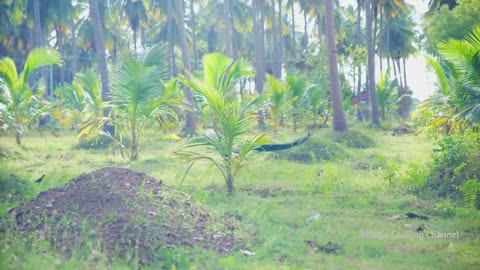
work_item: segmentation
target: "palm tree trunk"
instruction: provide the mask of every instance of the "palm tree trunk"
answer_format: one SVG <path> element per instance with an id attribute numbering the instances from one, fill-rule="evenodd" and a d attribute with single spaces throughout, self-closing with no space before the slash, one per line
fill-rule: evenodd
<path id="1" fill-rule="evenodd" d="M 282 76 L 283 56 L 283 42 L 282 23 L 282 0 L 278 0 L 278 29 L 277 31 L 278 35 L 277 39 L 278 43 L 278 53 L 277 57 L 278 69 L 279 78 L 283 77 Z"/>
<path id="2" fill-rule="evenodd" d="M 252 0 L 252 5 L 253 25 L 255 37 L 255 48 L 256 58 L 255 56 L 257 74 L 256 72 L 255 82 L 256 90 L 259 94 L 263 92 L 263 87 L 265 79 L 265 59 L 264 36 L 264 0 Z M 258 113 L 259 117 L 258 124 L 261 131 L 266 129 L 265 119 L 264 115 L 263 110 L 259 110 Z"/>
<path id="3" fill-rule="evenodd" d="M 41 0 L 33 0 L 34 16 L 35 40 L 36 46 L 36 47 L 40 47 L 45 45 L 45 41 L 44 39 L 43 32 L 41 24 L 40 3 L 38 2 Z M 47 88 L 47 92 L 45 94 L 47 97 L 51 95 L 51 90 L 48 86 L 48 79 L 47 68 L 45 67 L 41 67 L 43 68 L 40 68 L 41 77 L 45 80 Z"/>
<path id="4" fill-rule="evenodd" d="M 227 184 L 227 194 L 229 195 L 233 195 L 234 193 L 234 189 L 233 180 L 234 180 L 233 176 L 231 172 L 228 172 L 227 175 L 227 180 L 226 178 Z"/>
<path id="5" fill-rule="evenodd" d="M 108 73 L 105 50 L 106 52 L 103 33 L 103 29 L 100 16 L 98 4 L 97 0 L 89 0 L 90 8 L 90 18 L 94 32 L 97 62 L 98 70 L 100 74 L 101 78 L 102 94 L 102 98 L 104 101 L 108 101 L 112 98 L 110 97 Z M 114 134 L 113 126 L 109 126 L 105 123 L 103 130 L 111 134 Z M 106 118 L 109 113 L 109 109 L 104 109 L 103 113 Z"/>
<path id="6" fill-rule="evenodd" d="M 361 22 L 361 1 L 363 0 L 357 0 L 357 11 L 356 32 L 356 42 L 358 48 L 362 45 Z M 357 88 L 356 93 L 357 97 L 360 97 L 360 94 L 362 90 L 362 67 L 361 63 L 358 63 L 358 65 L 357 70 L 358 68 L 357 77 L 358 77 L 357 82 Z M 363 121 L 362 112 L 359 107 L 358 109 L 357 107 L 357 121 Z"/>
<path id="7" fill-rule="evenodd" d="M 223 5 L 223 17 L 225 28 L 225 39 L 224 37 L 225 43 L 225 53 L 228 57 L 232 57 L 233 56 L 232 51 L 232 30 L 230 16 L 230 1 L 228 0 L 224 0 Z"/>
<path id="8" fill-rule="evenodd" d="M 401 113 L 402 117 L 406 117 L 407 113 L 406 112 L 407 110 L 406 105 L 405 91 L 405 87 L 403 81 L 401 67 L 400 58 L 399 56 L 396 60 L 396 62 L 399 74 L 399 85 L 400 83 L 399 90 L 399 94 L 401 101 Z"/>
<path id="9" fill-rule="evenodd" d="M 305 7 L 303 15 L 304 17 L 304 29 L 305 41 L 304 46 L 305 56 L 309 55 L 308 54 L 308 44 L 309 46 L 308 34 L 307 25 L 308 27 L 307 15 L 307 11 Z"/>
<path id="10" fill-rule="evenodd" d="M 296 63 L 296 40 L 295 17 L 295 13 L 294 6 L 295 2 L 292 2 L 291 7 L 292 26 L 292 32 L 293 46 L 293 50 L 292 54 L 293 62 L 291 63 Z"/>
<path id="11" fill-rule="evenodd" d="M 179 29 L 179 38 L 182 51 L 182 59 L 186 73 L 191 71 L 190 61 L 186 36 L 183 7 L 184 0 L 176 0 L 175 5 L 177 20 L 178 20 L 177 25 Z M 184 132 L 187 137 L 191 136 L 195 133 L 196 124 L 194 116 L 192 111 L 188 110 L 186 114 L 186 123 Z M 186 87 L 184 89 L 185 97 L 191 108 L 195 107 L 194 106 L 193 94 L 190 88 Z"/>
<path id="12" fill-rule="evenodd" d="M 21 135 L 20 131 L 17 130 L 15 133 L 16 144 L 19 145 L 21 145 Z"/>
<path id="13" fill-rule="evenodd" d="M 337 49 L 336 51 L 335 36 L 334 9 L 334 5 L 333 0 L 326 0 L 325 5 L 326 25 L 325 23 L 326 31 L 326 39 L 328 62 L 329 68 L 330 90 L 331 100 L 332 104 L 333 118 L 333 127 L 334 131 L 341 132 L 347 131 L 347 128 L 345 116 L 343 109 L 341 92 L 340 91 L 340 82 L 338 72 Z"/>
<path id="14" fill-rule="evenodd" d="M 167 0 L 167 38 L 168 42 L 169 58 L 168 64 L 169 68 L 169 73 L 170 77 L 176 77 L 177 73 L 175 60 L 174 43 L 173 20 L 173 15 L 174 9 L 173 11 L 172 1 L 174 0 Z"/>
<path id="15" fill-rule="evenodd" d="M 279 78 L 278 71 L 278 48 L 277 33 L 276 20 L 275 13 L 276 15 L 275 8 L 275 0 L 271 0 L 271 26 L 272 24 L 271 36 L 272 40 L 271 41 L 271 48 L 273 48 L 272 66 L 273 74 L 275 77 Z"/>
<path id="16" fill-rule="evenodd" d="M 190 0 L 190 6 L 191 18 L 192 26 L 191 24 L 192 33 L 192 37 L 193 63 L 193 69 L 196 69 L 197 65 L 197 57 L 196 38 L 196 24 L 194 6 L 194 0 Z"/>
<path id="17" fill-rule="evenodd" d="M 383 70 L 383 60 L 382 62 L 383 54 L 382 50 L 383 44 L 383 35 L 380 35 L 379 38 L 378 50 L 380 65 L 380 70 L 381 74 Z M 383 28 L 383 8 L 380 8 L 380 30 L 384 35 Z"/>
<path id="18" fill-rule="evenodd" d="M 370 97 L 372 112 L 372 123 L 375 125 L 380 125 L 380 120 L 379 111 L 377 101 L 375 87 L 375 56 L 373 40 L 372 25 L 373 18 L 372 15 L 372 6 L 370 0 L 365 0 L 366 18 L 366 35 L 367 51 L 368 73 L 368 78 L 367 82 L 368 90 Z"/>
<path id="19" fill-rule="evenodd" d="M 77 70 L 78 62 L 78 48 L 76 34 L 76 27 L 73 17 L 70 22 L 71 26 L 71 31 L 72 39 L 71 37 L 72 47 L 72 78 L 74 78 L 76 74 Z"/>
<path id="20" fill-rule="evenodd" d="M 55 28 L 57 40 L 57 45 L 59 53 L 61 56 L 61 58 L 65 60 L 64 50 L 63 41 L 63 34 L 60 30 L 58 26 L 57 24 Z M 59 78 L 59 83 L 62 87 L 64 85 L 65 79 L 65 65 L 63 65 L 59 67 L 60 71 Z"/>
<path id="21" fill-rule="evenodd" d="M 404 95 L 407 95 L 409 90 L 407 83 L 406 66 L 406 58 L 403 58 L 403 63 L 404 81 Z M 409 113 L 409 97 L 404 97 L 403 100 L 405 102 L 404 107 L 405 105 L 405 113 L 404 117 L 408 117 Z"/>

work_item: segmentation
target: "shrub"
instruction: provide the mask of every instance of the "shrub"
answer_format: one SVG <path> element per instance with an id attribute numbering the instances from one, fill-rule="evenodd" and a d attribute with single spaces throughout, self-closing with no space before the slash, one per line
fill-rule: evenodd
<path id="1" fill-rule="evenodd" d="M 440 196 L 447 197 L 451 197 L 455 199 L 463 199 L 469 207 L 476 203 L 476 208 L 480 208 L 480 192 L 476 183 L 478 183 L 478 168 L 480 168 L 480 149 L 476 139 L 478 135 L 468 132 L 467 133 L 447 136 L 441 139 L 437 142 L 436 149 L 434 149 L 433 160 L 430 166 L 430 171 L 426 181 L 426 185 L 436 191 Z M 471 199 L 476 197 L 476 200 Z"/>

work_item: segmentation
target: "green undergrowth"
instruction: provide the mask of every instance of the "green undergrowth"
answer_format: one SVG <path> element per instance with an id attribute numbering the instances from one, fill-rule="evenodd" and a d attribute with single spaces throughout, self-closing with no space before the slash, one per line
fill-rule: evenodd
<path id="1" fill-rule="evenodd" d="M 106 166 L 119 166 L 145 172 L 167 185 L 181 190 L 193 196 L 194 200 L 218 215 L 232 215 L 243 224 L 253 236 L 242 247 L 224 255 L 198 247 L 161 250 L 164 263 L 146 267 L 153 269 L 194 269 L 319 269 L 445 269 L 478 269 L 480 265 L 480 212 L 454 200 L 439 197 L 433 192 L 424 189 L 432 156 L 433 140 L 423 135 L 392 136 L 389 132 L 353 127 L 348 135 L 339 136 L 327 130 L 317 130 L 310 140 L 302 145 L 289 150 L 272 154 L 264 153 L 252 153 L 236 178 L 236 194 L 233 198 L 226 195 L 222 176 L 206 162 L 193 167 L 188 177 L 181 181 L 186 166 L 173 158 L 171 153 L 184 147 L 182 142 L 160 140 L 151 142 L 144 147 L 141 158 L 135 161 L 123 160 L 119 153 L 113 153 L 100 149 L 76 149 L 77 140 L 73 135 L 56 138 L 27 137 L 25 147 L 14 146 L 12 138 L 0 137 L 0 145 L 10 153 L 17 153 L 15 159 L 5 161 L 5 166 L 19 177 L 31 181 L 46 173 L 45 180 L 40 184 L 30 184 L 33 196 L 47 189 L 64 185 L 81 173 Z M 58 269 L 98 268 L 130 269 L 138 267 L 135 263 L 116 260 L 109 262 L 102 258 L 102 251 L 93 247 L 85 251 L 77 250 L 82 256 L 67 258 L 58 255 L 44 240 L 30 242 L 11 233 L 1 242 L 0 261 L 2 269 L 51 269 L 52 265 Z M 323 245 L 329 242 L 338 243 L 341 248 L 333 253 L 325 253 L 312 247 L 311 243 Z M 279 143 L 291 141 L 303 135 L 285 133 L 271 139 Z M 458 233 L 459 238 L 427 238 L 427 233 Z M 19 198 L 0 207 L 1 216 L 24 199 Z M 429 216 L 428 220 L 406 219 L 402 216 L 408 212 Z M 418 227 L 426 225 L 427 231 L 419 232 L 406 228 L 407 224 Z M 242 249 L 256 254 L 252 256 L 242 255 Z M 388 219 L 400 214 L 398 221 Z"/>

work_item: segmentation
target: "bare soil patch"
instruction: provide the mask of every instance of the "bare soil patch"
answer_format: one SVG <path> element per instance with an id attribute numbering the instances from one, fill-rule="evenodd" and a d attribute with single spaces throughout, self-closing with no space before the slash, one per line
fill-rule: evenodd
<path id="1" fill-rule="evenodd" d="M 72 180 L 68 186 L 53 189 L 40 193 L 38 197 L 9 211 L 8 215 L 15 230 L 24 236 L 33 235 L 49 240 L 52 247 L 62 250 L 68 255 L 82 247 L 87 247 L 93 243 L 99 246 L 110 257 L 115 256 L 127 259 L 138 259 L 140 265 L 162 260 L 165 249 L 183 246 L 197 246 L 223 253 L 231 251 L 235 246 L 234 232 L 237 227 L 236 219 L 225 217 L 216 217 L 198 204 L 188 195 L 163 185 L 161 180 L 157 180 L 143 173 L 133 171 L 125 168 L 109 167 L 83 174 Z"/>

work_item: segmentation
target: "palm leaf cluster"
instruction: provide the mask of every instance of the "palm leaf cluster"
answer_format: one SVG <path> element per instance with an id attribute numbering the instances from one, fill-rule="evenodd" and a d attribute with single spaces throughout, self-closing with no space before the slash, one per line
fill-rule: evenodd
<path id="1" fill-rule="evenodd" d="M 424 130 L 434 130 L 438 132 L 452 133 L 461 132 L 471 128 L 477 129 L 480 122 L 480 25 L 474 27 L 474 30 L 462 40 L 452 40 L 439 44 L 439 54 L 443 58 L 437 61 L 431 58 L 426 59 L 435 72 L 439 81 L 439 90 L 436 94 L 419 105 L 413 115 L 414 118 L 423 121 L 424 126 Z"/>
<path id="2" fill-rule="evenodd" d="M 251 129 L 252 121 L 256 118 L 256 114 L 252 113 L 252 109 L 262 103 L 266 97 L 261 95 L 257 95 L 238 97 L 235 90 L 236 82 L 241 78 L 254 76 L 253 70 L 249 64 L 243 60 L 234 61 L 220 53 L 207 54 L 203 59 L 204 68 L 202 79 L 191 74 L 180 76 L 181 82 L 195 91 L 198 100 L 203 109 L 207 109 L 213 124 L 212 129 L 203 135 L 192 138 L 187 144 L 187 148 L 205 147 L 211 151 L 207 153 L 188 150 L 175 152 L 177 156 L 186 161 L 188 165 L 186 175 L 195 163 L 202 160 L 206 160 L 210 162 L 220 170 L 227 184 L 227 190 L 230 194 L 234 192 L 233 183 L 236 174 L 250 152 L 268 141 L 265 135 L 243 137 Z"/>
<path id="3" fill-rule="evenodd" d="M 14 131 L 17 144 L 21 144 L 21 136 L 23 132 L 28 126 L 28 125 L 39 117 L 41 113 L 40 99 L 43 94 L 41 86 L 38 82 L 34 84 L 33 89 L 29 84 L 29 80 L 32 74 L 37 69 L 49 65 L 61 65 L 62 61 L 58 52 L 52 49 L 42 47 L 32 50 L 29 54 L 24 65 L 22 73 L 18 74 L 14 60 L 8 57 L 0 58 L 0 101 L 3 105 L 3 109 L 0 110 L 0 114 L 1 120 L 6 128 Z"/>

